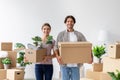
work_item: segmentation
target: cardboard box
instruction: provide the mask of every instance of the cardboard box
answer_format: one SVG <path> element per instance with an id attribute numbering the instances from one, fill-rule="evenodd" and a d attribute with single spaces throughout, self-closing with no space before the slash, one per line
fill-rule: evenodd
<path id="1" fill-rule="evenodd" d="M 101 72 L 103 69 L 103 63 L 94 63 L 92 64 L 93 66 L 93 71 L 96 71 Z"/>
<path id="2" fill-rule="evenodd" d="M 17 52 L 13 51 L 8 51 L 8 56 L 11 60 L 12 62 L 10 66 L 11 67 L 16 67 L 17 59 Z"/>
<path id="3" fill-rule="evenodd" d="M 100 80 L 112 80 L 112 79 L 108 73 L 106 73 L 102 72 L 100 76 Z"/>
<path id="4" fill-rule="evenodd" d="M 95 80 L 100 80 L 100 76 L 101 72 L 96 72 L 90 69 L 89 68 L 86 72 L 86 76 L 84 77 L 89 78 Z"/>
<path id="5" fill-rule="evenodd" d="M 80 80 L 92 80 L 94 79 L 84 78 L 80 78 Z"/>
<path id="6" fill-rule="evenodd" d="M 112 44 L 114 45 L 109 45 L 108 48 L 108 56 L 112 58 L 120 58 L 120 44 Z"/>
<path id="7" fill-rule="evenodd" d="M 59 49 L 59 51 L 64 63 L 89 63 L 91 59 L 92 44 L 89 42 L 60 42 L 58 43 Z"/>
<path id="8" fill-rule="evenodd" d="M 14 49 L 14 51 L 19 52 L 20 51 L 24 51 L 26 49 L 24 48 L 17 48 L 19 49 Z"/>
<path id="9" fill-rule="evenodd" d="M 103 72 L 116 72 L 116 70 L 117 68 L 120 72 L 120 59 L 115 59 L 108 57 L 104 57 L 103 60 Z"/>
<path id="10" fill-rule="evenodd" d="M 46 49 L 34 50 L 30 49 L 26 49 L 25 51 L 25 55 L 26 59 L 30 62 L 36 63 L 37 62 L 41 62 L 46 54 Z"/>
<path id="11" fill-rule="evenodd" d="M 0 69 L 3 69 L 2 59 L 4 58 L 0 58 Z"/>
<path id="12" fill-rule="evenodd" d="M 23 70 L 13 69 L 7 69 L 7 79 L 12 80 L 24 80 L 24 71 Z"/>
<path id="13" fill-rule="evenodd" d="M 1 42 L 1 50 L 6 51 L 12 51 L 12 44 L 13 46 L 12 42 Z"/>
<path id="14" fill-rule="evenodd" d="M 4 69 L 0 69 L 0 80 L 2 80 L 6 79 L 6 70 Z"/>

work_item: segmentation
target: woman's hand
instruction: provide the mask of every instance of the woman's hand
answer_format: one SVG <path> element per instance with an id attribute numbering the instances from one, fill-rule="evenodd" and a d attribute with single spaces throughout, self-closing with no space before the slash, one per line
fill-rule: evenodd
<path id="1" fill-rule="evenodd" d="M 52 56 L 50 55 L 46 55 L 48 56 L 44 56 L 43 61 L 44 62 L 49 61 L 47 60 L 52 59 Z"/>

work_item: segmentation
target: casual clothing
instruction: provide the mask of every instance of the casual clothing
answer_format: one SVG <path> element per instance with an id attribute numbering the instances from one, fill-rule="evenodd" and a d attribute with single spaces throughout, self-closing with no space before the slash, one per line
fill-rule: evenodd
<path id="1" fill-rule="evenodd" d="M 62 75 L 61 73 L 62 76 L 62 80 L 80 80 L 80 76 L 79 69 L 80 66 L 84 64 L 65 64 L 61 65 L 61 69 L 60 67 L 61 71 Z M 73 42 L 86 41 L 86 39 L 83 34 L 75 30 L 72 32 L 67 32 L 66 30 L 61 32 L 58 34 L 58 35 L 55 47 L 55 49 L 58 49 L 58 42 L 71 42 L 72 41 Z"/>
<path id="2" fill-rule="evenodd" d="M 49 59 L 45 62 L 39 62 L 35 64 L 35 72 L 36 80 L 52 80 L 53 70 L 53 68 L 52 59 Z M 49 56 L 51 55 L 51 50 L 52 50 L 55 43 L 55 40 L 52 40 L 52 44 L 46 44 L 46 42 L 42 42 L 42 47 L 47 49 L 46 55 Z"/>
<path id="3" fill-rule="evenodd" d="M 61 66 L 60 69 L 61 67 L 61 72 L 62 80 L 80 80 L 80 78 L 79 67 L 73 67 Z"/>
<path id="4" fill-rule="evenodd" d="M 35 66 L 36 80 L 52 80 L 53 70 L 53 65 L 48 65 L 44 64 L 46 65 L 42 64 L 36 64 Z M 44 75 L 44 76 L 43 77 L 43 75 Z"/>

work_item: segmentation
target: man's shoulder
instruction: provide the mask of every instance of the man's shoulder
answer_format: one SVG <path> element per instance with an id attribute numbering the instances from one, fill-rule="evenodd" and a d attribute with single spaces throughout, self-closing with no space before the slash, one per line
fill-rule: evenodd
<path id="1" fill-rule="evenodd" d="M 74 32 L 79 34 L 83 34 L 79 31 L 75 30 Z"/>
<path id="2" fill-rule="evenodd" d="M 58 33 L 60 34 L 58 35 L 63 34 L 67 31 L 65 30 L 62 31 Z"/>

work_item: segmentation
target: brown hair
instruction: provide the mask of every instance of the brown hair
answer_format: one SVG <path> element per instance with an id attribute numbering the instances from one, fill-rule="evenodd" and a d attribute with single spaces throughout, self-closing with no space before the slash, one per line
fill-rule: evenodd
<path id="1" fill-rule="evenodd" d="M 76 23 L 75 17 L 71 16 L 73 15 L 70 15 L 66 16 L 66 17 L 64 21 L 65 24 L 67 20 L 69 18 L 73 19 L 74 23 Z"/>
<path id="2" fill-rule="evenodd" d="M 43 24 L 41 29 L 43 29 L 44 26 L 48 26 L 51 30 L 51 27 L 49 23 L 45 23 Z"/>

